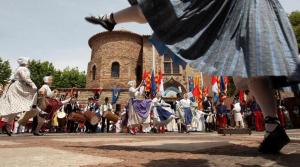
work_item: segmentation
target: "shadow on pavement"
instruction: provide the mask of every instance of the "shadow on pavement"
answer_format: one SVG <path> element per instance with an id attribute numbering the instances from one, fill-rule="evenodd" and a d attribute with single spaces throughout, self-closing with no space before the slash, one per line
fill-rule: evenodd
<path id="1" fill-rule="evenodd" d="M 209 162 L 207 160 L 203 159 L 163 159 L 161 160 L 152 160 L 148 163 L 144 164 L 141 164 L 146 167 L 169 167 L 167 166 L 174 167 L 210 167 Z"/>

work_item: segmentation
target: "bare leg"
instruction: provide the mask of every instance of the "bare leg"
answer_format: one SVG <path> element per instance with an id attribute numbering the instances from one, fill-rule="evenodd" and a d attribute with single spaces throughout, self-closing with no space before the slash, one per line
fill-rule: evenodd
<path id="1" fill-rule="evenodd" d="M 136 5 L 124 9 L 117 12 L 113 13 L 113 16 L 114 20 L 117 24 L 122 23 L 134 22 L 142 24 L 147 23 L 147 22 L 142 12 L 142 11 L 138 5 Z"/>
<path id="2" fill-rule="evenodd" d="M 142 12 L 142 11 L 138 5 L 134 5 L 134 6 L 129 7 L 121 10 L 117 12 L 112 13 L 109 15 L 98 16 L 94 16 L 86 17 L 85 20 L 93 24 L 100 25 L 104 28 L 109 31 L 112 31 L 114 28 L 116 24 L 123 23 L 134 22 L 142 24 L 147 22 Z"/>
<path id="3" fill-rule="evenodd" d="M 278 153 L 284 146 L 290 142 L 290 140 L 285 131 L 280 125 L 277 114 L 277 107 L 276 102 L 270 81 L 267 77 L 258 77 L 256 78 L 252 78 L 246 79 L 243 81 L 247 81 L 249 90 L 253 94 L 261 108 L 263 112 L 265 119 L 266 134 L 264 139 L 262 143 L 260 144 L 259 151 L 263 153 Z"/>

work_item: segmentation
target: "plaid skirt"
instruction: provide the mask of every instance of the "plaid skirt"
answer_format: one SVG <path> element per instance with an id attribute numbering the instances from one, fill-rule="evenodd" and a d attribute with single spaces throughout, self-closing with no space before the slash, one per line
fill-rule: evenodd
<path id="1" fill-rule="evenodd" d="M 141 8 L 149 24 L 154 32 L 151 41 L 162 55 L 166 54 L 172 57 L 175 62 L 184 65 L 188 64 L 199 71 L 212 75 L 225 76 L 233 76 L 246 78 L 263 76 L 286 77 L 290 80 L 300 81 L 300 59 L 296 39 L 287 15 L 278 0 L 174 0 L 129 0 L 132 5 L 138 4 Z"/>

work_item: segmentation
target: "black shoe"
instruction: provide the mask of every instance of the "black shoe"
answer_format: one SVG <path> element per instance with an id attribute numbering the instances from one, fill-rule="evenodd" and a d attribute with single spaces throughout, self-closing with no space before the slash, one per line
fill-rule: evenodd
<path id="1" fill-rule="evenodd" d="M 268 132 L 270 133 L 263 141 L 260 145 L 259 148 L 259 152 L 267 154 L 274 154 L 279 153 L 282 148 L 290 142 L 290 140 L 285 131 L 280 125 L 279 123 L 275 123 L 278 124 L 278 125 L 273 132 Z M 274 119 L 271 122 L 267 119 L 270 119 L 270 118 L 266 118 L 266 122 L 270 123 L 274 123 L 275 120 L 275 122 L 279 119 L 271 118 L 272 119 Z"/>
<path id="2" fill-rule="evenodd" d="M 3 126 L 2 131 L 8 135 L 8 136 L 12 136 L 12 133 L 9 125 L 7 123 Z"/>
<path id="3" fill-rule="evenodd" d="M 105 16 L 95 16 L 85 17 L 85 20 L 90 23 L 94 24 L 98 24 L 102 26 L 104 28 L 109 31 L 112 31 L 114 28 L 116 24 L 113 18 L 113 14 L 109 15 L 111 16 L 103 15 Z"/>
<path id="4" fill-rule="evenodd" d="M 34 132 L 33 135 L 36 136 L 44 136 L 44 134 L 42 133 Z"/>

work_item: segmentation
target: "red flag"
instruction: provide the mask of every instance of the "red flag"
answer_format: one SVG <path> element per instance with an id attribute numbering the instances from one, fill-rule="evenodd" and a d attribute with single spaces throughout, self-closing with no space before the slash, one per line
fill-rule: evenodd
<path id="1" fill-rule="evenodd" d="M 194 97 L 199 97 L 201 93 L 199 89 L 199 85 L 196 85 L 193 90 L 192 93 Z"/>

